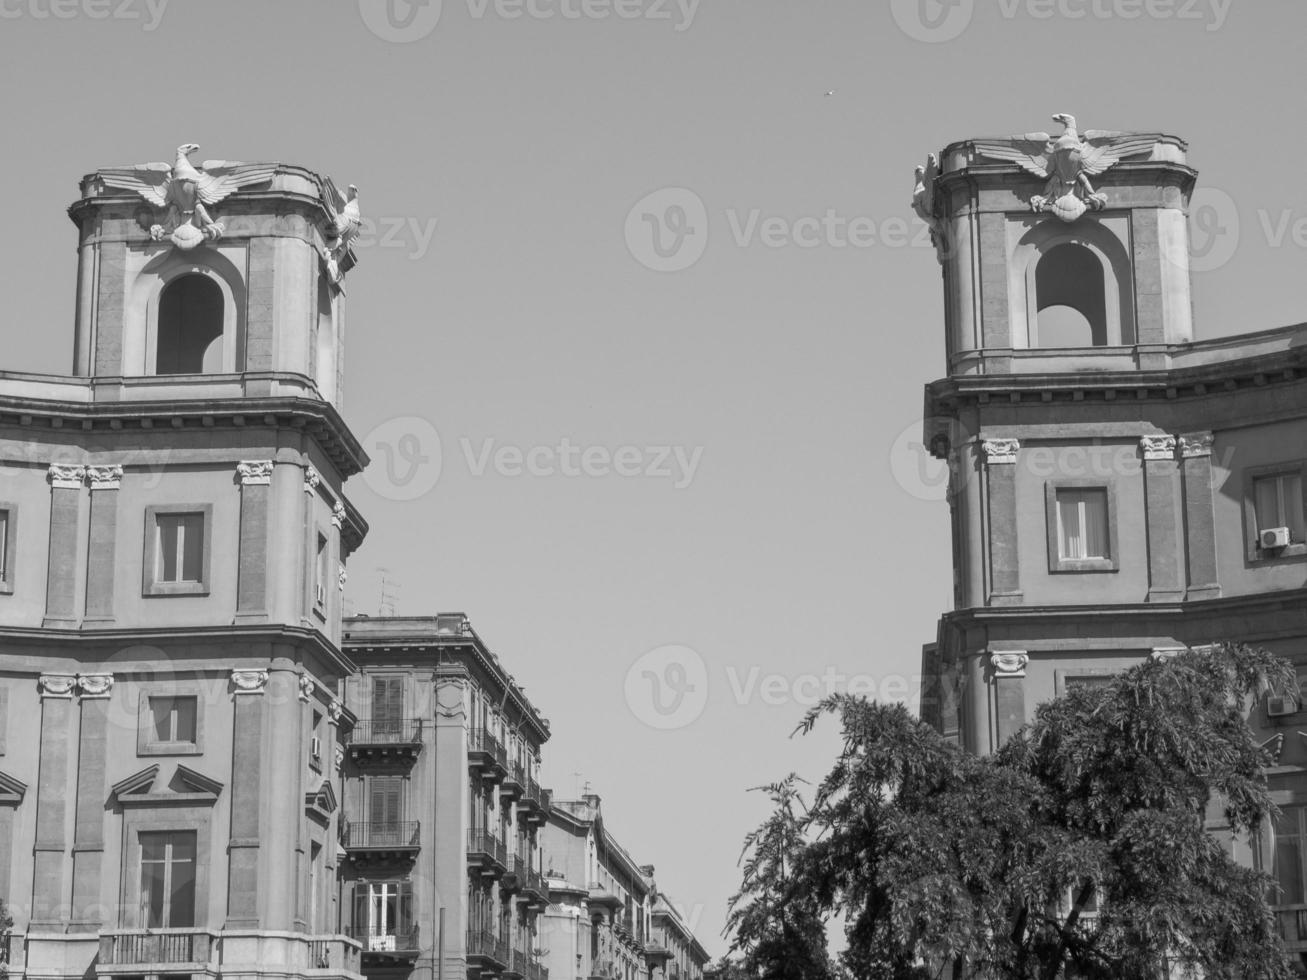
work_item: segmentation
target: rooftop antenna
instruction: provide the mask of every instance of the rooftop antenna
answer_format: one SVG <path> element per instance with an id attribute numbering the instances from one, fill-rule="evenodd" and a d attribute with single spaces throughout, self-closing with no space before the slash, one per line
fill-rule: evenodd
<path id="1" fill-rule="evenodd" d="M 582 773 L 581 771 L 576 771 L 571 774 L 574 778 L 574 799 L 581 799 L 580 789 Z M 588 780 L 585 785 L 589 786 Z"/>
<path id="2" fill-rule="evenodd" d="M 383 617 L 393 617 L 397 615 L 396 599 L 400 586 L 391 576 L 390 569 L 379 566 L 375 569 L 380 575 L 378 616 Z"/>

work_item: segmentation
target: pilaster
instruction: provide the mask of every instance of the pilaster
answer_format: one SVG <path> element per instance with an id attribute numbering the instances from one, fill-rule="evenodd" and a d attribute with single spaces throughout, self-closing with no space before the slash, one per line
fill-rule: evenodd
<path id="1" fill-rule="evenodd" d="M 73 877 L 70 932 L 97 932 L 104 922 L 105 912 L 100 903 L 102 874 L 105 845 L 104 835 L 106 784 L 107 719 L 114 675 L 106 674 L 79 675 L 77 679 L 81 713 L 77 776 L 75 831 L 73 850 Z"/>
<path id="2" fill-rule="evenodd" d="M 1141 440 L 1146 508 L 1147 545 L 1149 565 L 1149 588 L 1147 599 L 1151 602 L 1175 602 L 1184 597 L 1183 540 L 1184 534 L 1179 503 L 1180 467 L 1176 457 L 1177 439 L 1171 435 L 1145 435 Z"/>
<path id="3" fill-rule="evenodd" d="M 44 626 L 66 627 L 78 625 L 76 606 L 77 583 L 76 579 L 79 537 L 79 524 L 81 496 L 86 470 L 83 465 L 53 464 L 48 468 L 51 487 L 51 510 L 49 528 L 48 566 Z"/>
<path id="4" fill-rule="evenodd" d="M 1015 480 L 1017 456 L 1021 447 L 1017 439 L 992 439 L 983 441 L 988 519 L 989 587 L 988 605 L 1018 605 L 1022 599 L 1019 571 L 1018 528 Z"/>
<path id="5" fill-rule="evenodd" d="M 89 545 L 87 563 L 86 594 L 86 620 L 110 624 L 114 619 L 114 583 L 116 576 L 116 556 L 118 494 L 123 476 L 122 465 L 88 466 L 87 471 L 90 487 Z"/>
<path id="6" fill-rule="evenodd" d="M 268 675 L 267 670 L 233 670 L 231 679 L 234 696 L 233 747 L 227 929 L 259 928 L 259 874 L 261 787 L 263 752 L 263 723 Z"/>
<path id="7" fill-rule="evenodd" d="M 36 831 L 32 901 L 30 922 L 36 931 L 63 932 L 67 924 L 68 906 L 65 897 L 66 860 L 68 849 L 66 816 L 73 700 L 77 683 L 77 677 L 71 674 L 44 674 L 38 678 L 38 691 L 41 702 L 40 765 L 37 788 Z"/>
<path id="8" fill-rule="evenodd" d="M 991 654 L 989 659 L 994 671 L 993 677 L 997 748 L 1002 745 L 1025 724 L 1024 677 L 1029 658 L 1025 651 L 1004 651 Z"/>
<path id="9" fill-rule="evenodd" d="M 1199 599 L 1216 597 L 1221 594 L 1217 575 L 1211 459 L 1213 436 L 1212 432 L 1196 432 L 1179 436 L 1178 440 L 1182 462 L 1184 505 L 1187 551 L 1187 582 L 1186 599 Z"/>
<path id="10" fill-rule="evenodd" d="M 269 499 L 273 466 L 273 460 L 240 461 L 237 468 L 241 495 L 240 510 L 237 606 L 236 618 L 238 622 L 266 621 L 268 604 L 267 589 Z"/>

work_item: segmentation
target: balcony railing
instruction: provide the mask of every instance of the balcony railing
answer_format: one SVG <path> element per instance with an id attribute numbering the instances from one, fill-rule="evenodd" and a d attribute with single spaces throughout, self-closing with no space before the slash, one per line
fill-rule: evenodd
<path id="1" fill-rule="evenodd" d="M 507 750 L 499 740 L 485 729 L 472 729 L 469 733 L 468 751 L 469 757 L 469 769 L 480 770 L 482 774 L 493 781 L 501 781 L 507 774 Z"/>
<path id="2" fill-rule="evenodd" d="M 522 797 L 526 788 L 526 777 L 524 767 L 519 763 L 514 761 L 506 765 L 507 771 L 500 790 L 502 796 L 511 799 L 518 799 Z"/>
<path id="3" fill-rule="evenodd" d="M 484 930 L 468 930 L 466 951 L 468 959 L 478 961 L 478 965 L 488 962 L 496 970 L 501 972 L 510 966 L 510 957 L 508 943 L 492 933 Z"/>
<path id="4" fill-rule="evenodd" d="M 129 975 L 203 972 L 232 953 L 223 949 L 225 943 L 248 944 L 252 937 L 246 933 L 219 932 L 202 928 L 183 929 L 114 929 L 100 933 L 97 964 L 99 972 L 115 976 Z M 288 947 L 278 954 L 298 972 L 305 968 L 312 970 L 329 970 L 337 973 L 356 974 L 360 973 L 360 949 L 358 943 L 342 935 L 310 935 L 281 940 Z"/>
<path id="5" fill-rule="evenodd" d="M 526 976 L 528 980 L 548 980 L 549 970 L 541 964 L 533 959 L 528 962 Z"/>
<path id="6" fill-rule="evenodd" d="M 341 843 L 348 850 L 378 850 L 397 851 L 416 850 L 420 848 L 420 821 L 403 821 L 401 822 L 364 822 L 343 824 L 341 831 Z"/>
<path id="7" fill-rule="evenodd" d="M 215 934 L 203 929 L 157 929 L 153 930 L 120 930 L 102 934 L 100 938 L 99 963 L 106 966 L 147 965 L 203 964 L 208 962 Z"/>
<path id="8" fill-rule="evenodd" d="M 471 830 L 468 839 L 468 856 L 470 862 L 486 866 L 499 875 L 507 873 L 508 869 L 507 846 L 491 832 L 483 830 Z"/>
<path id="9" fill-rule="evenodd" d="M 351 930 L 348 934 L 360 943 L 363 956 L 379 954 L 395 956 L 417 956 L 421 951 L 419 929 L 415 926 L 407 930 L 389 930 L 385 932 L 379 932 L 365 928 Z"/>
<path id="10" fill-rule="evenodd" d="M 421 743 L 425 732 L 424 718 L 409 718 L 407 719 L 379 719 L 361 720 L 357 722 L 349 734 L 347 744 L 351 746 L 381 746 L 416 743 Z"/>

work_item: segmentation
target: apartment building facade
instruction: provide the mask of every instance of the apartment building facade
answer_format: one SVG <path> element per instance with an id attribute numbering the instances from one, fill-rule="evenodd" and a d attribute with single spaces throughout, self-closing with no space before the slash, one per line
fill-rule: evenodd
<path id="1" fill-rule="evenodd" d="M 1032 717 L 1035 706 L 1078 685 L 1096 684 L 1145 659 L 1225 640 L 1261 644 L 1300 665 L 1307 663 L 1307 525 L 1304 520 L 1307 455 L 1307 325 L 1200 341 L 1193 339 L 1188 221 L 1196 179 L 1183 140 L 1163 134 L 1126 134 L 1119 160 L 1094 176 L 1092 197 L 1075 182 L 1055 206 L 1045 203 L 1046 180 L 1035 176 L 1018 140 L 969 140 L 947 146 L 917 198 L 940 243 L 948 375 L 926 387 L 924 445 L 949 464 L 955 600 L 923 654 L 923 717 L 972 752 L 989 753 Z M 1229 841 L 1238 859 L 1272 872 L 1281 881 L 1280 922 L 1291 951 L 1307 951 L 1307 876 L 1301 843 L 1307 833 L 1307 741 L 1295 735 L 1304 720 L 1300 695 L 1257 704 L 1250 722 L 1281 747 L 1270 783 L 1283 814 L 1256 854 L 1247 842 Z M 1080 145 L 1070 163 L 1075 176 L 1086 173 L 1084 158 L 1118 137 L 1110 134 Z M 1049 150 L 1080 138 L 1073 128 Z"/>
<path id="2" fill-rule="evenodd" d="M 710 959 L 669 899 L 658 890 L 652 865 L 639 865 L 605 828 L 600 797 L 589 793 L 577 801 L 555 801 L 542 835 L 551 903 L 542 918 L 542 941 L 548 951 L 547 960 L 553 980 L 701 980 Z"/>
<path id="3" fill-rule="evenodd" d="M 538 921 L 548 901 L 539 837 L 550 810 L 550 792 L 540 786 L 541 748 L 550 736 L 548 723 L 460 612 L 426 617 L 350 617 L 343 625 L 343 648 L 358 670 L 344 682 L 345 704 L 357 720 L 344 734 L 343 863 L 344 931 L 361 943 L 363 972 L 369 977 L 408 976 L 456 978 L 501 976 L 513 980 L 548 980 L 548 969 L 541 960 Z"/>
<path id="4" fill-rule="evenodd" d="M 335 929 L 339 777 L 333 760 L 346 710 L 338 694 L 351 666 L 338 645 L 343 564 L 368 529 L 342 487 L 368 460 L 338 411 L 343 320 L 339 275 L 353 261 L 337 240 L 325 181 L 307 169 L 277 164 L 194 168 L 180 150 L 177 164 L 108 169 L 88 175 L 69 213 L 78 234 L 77 304 L 71 376 L 0 373 L 0 891 L 14 917 L 7 968 L 12 977 L 260 975 L 272 964 L 282 977 L 359 978 L 359 946 Z"/>

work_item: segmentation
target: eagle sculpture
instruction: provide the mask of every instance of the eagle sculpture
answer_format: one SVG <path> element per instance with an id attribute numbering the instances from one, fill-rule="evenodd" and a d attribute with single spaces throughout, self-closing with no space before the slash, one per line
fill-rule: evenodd
<path id="1" fill-rule="evenodd" d="M 324 233 L 327 245 L 319 248 L 319 252 L 330 283 L 343 292 L 344 275 L 358 262 L 352 244 L 359 234 L 362 221 L 357 187 L 352 184 L 348 185 L 348 196 L 342 195 L 331 177 L 327 177 L 323 182 L 322 200 L 327 210 L 328 220 Z"/>
<path id="2" fill-rule="evenodd" d="M 1014 163 L 1033 175 L 1047 180 L 1043 193 L 1032 196 L 1030 204 L 1033 211 L 1051 212 L 1065 222 L 1073 222 L 1088 210 L 1101 210 L 1107 205 L 1106 195 L 1095 192 L 1088 178 L 1104 172 L 1125 158 L 1150 152 L 1159 138 L 1159 134 L 1088 130 L 1082 136 L 1077 130 L 1075 117 L 1059 112 L 1051 118 L 1063 125 L 1065 131 L 1056 137 L 1040 132 L 999 139 L 977 139 L 972 142 L 977 153 L 983 156 Z"/>
<path id="3" fill-rule="evenodd" d="M 135 192 L 164 214 L 150 226 L 151 237 L 158 242 L 168 237 L 177 248 L 187 250 L 207 241 L 216 240 L 224 234 L 224 226 L 212 219 L 205 207 L 218 204 L 237 190 L 271 181 L 277 164 L 251 164 L 223 161 L 206 161 L 198 170 L 189 158 L 200 149 L 196 143 L 184 143 L 178 147 L 174 164 L 153 163 L 123 168 L 106 168 L 96 174 L 105 186 Z"/>
<path id="4" fill-rule="evenodd" d="M 935 215 L 934 192 L 936 179 L 939 174 L 939 157 L 932 153 L 927 156 L 926 165 L 914 168 L 914 185 L 911 205 L 915 214 L 924 222 L 929 230 L 931 239 L 937 251 L 937 257 L 942 259 L 944 225 Z"/>

